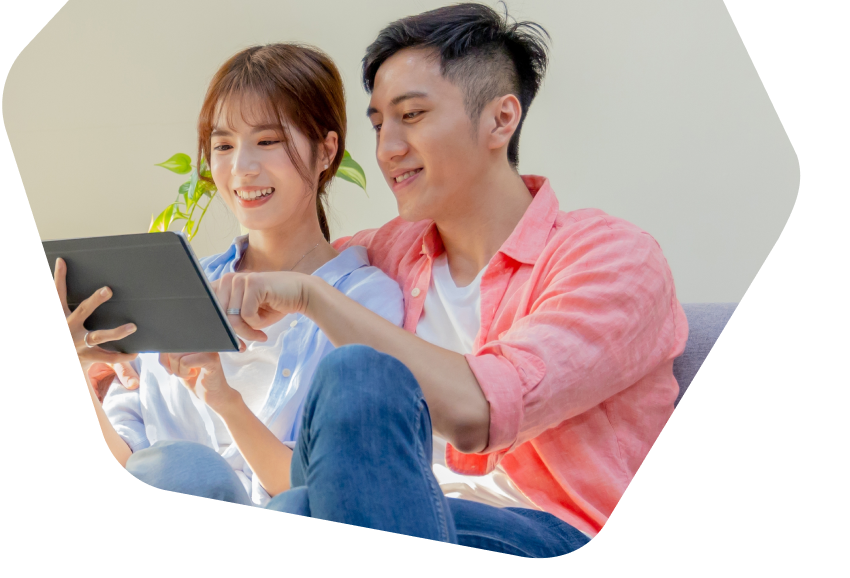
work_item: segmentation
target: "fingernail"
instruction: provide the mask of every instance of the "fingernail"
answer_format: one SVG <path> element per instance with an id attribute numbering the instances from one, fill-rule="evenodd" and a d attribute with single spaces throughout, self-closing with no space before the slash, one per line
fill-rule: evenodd
<path id="1" fill-rule="evenodd" d="M 101 289 L 100 294 L 105 297 L 109 295 L 110 291 L 111 290 L 107 287 L 103 287 L 105 288 Z"/>
<path id="2" fill-rule="evenodd" d="M 140 384 L 138 380 L 133 378 L 128 381 L 128 385 L 130 389 L 134 389 L 138 388 Z"/>
<path id="3" fill-rule="evenodd" d="M 136 332 L 137 328 L 134 323 L 133 325 L 132 323 L 125 326 L 125 331 L 128 333 Z"/>

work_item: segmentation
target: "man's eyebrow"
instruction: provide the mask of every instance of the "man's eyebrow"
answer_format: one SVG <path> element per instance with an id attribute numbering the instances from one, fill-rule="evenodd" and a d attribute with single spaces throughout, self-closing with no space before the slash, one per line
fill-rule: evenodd
<path id="1" fill-rule="evenodd" d="M 429 96 L 427 93 L 419 91 L 411 91 L 395 97 L 390 101 L 390 105 L 393 106 L 397 105 L 406 100 L 409 100 L 415 98 L 421 98 Z M 373 107 L 368 107 L 366 113 L 367 117 L 371 116 L 379 111 Z"/>

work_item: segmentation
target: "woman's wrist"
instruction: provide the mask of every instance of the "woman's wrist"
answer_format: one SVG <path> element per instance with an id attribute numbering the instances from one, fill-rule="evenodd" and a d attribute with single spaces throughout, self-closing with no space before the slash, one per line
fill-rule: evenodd
<path id="1" fill-rule="evenodd" d="M 228 390 L 222 396 L 221 400 L 213 405 L 209 404 L 211 409 L 223 419 L 226 423 L 231 420 L 242 412 L 246 410 L 250 411 L 244 401 L 241 394 L 236 390 L 228 386 Z"/>

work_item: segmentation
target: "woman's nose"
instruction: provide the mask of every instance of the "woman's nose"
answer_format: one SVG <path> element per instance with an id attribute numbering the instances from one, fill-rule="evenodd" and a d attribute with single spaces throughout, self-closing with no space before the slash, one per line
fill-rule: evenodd
<path id="1" fill-rule="evenodd" d="M 237 147 L 234 153 L 231 173 L 235 176 L 247 176 L 259 173 L 259 161 L 249 148 L 243 147 Z"/>

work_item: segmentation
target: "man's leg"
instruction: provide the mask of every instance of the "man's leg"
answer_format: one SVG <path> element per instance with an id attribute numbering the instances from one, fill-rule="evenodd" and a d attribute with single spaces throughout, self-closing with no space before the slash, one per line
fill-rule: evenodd
<path id="1" fill-rule="evenodd" d="M 127 460 L 126 469 L 137 478 L 150 485 L 165 490 L 246 505 L 252 505 L 243 485 L 229 464 L 213 449 L 198 443 L 182 441 L 159 441 L 150 447 L 136 452 Z"/>
<path id="2" fill-rule="evenodd" d="M 448 502 L 453 515 L 459 544 L 486 550 L 528 557 L 550 557 L 559 556 L 574 551 L 589 542 L 589 538 L 579 531 L 547 512 L 521 508 L 498 508 L 466 500 L 450 498 Z"/>
<path id="3" fill-rule="evenodd" d="M 348 345 L 331 352 L 319 365 L 305 403 L 304 417 L 291 468 L 291 490 L 275 497 L 267 507 L 275 510 L 436 540 L 456 542 L 454 527 L 448 505 L 431 470 L 431 421 L 422 392 L 410 371 L 396 359 L 365 346 Z"/>

